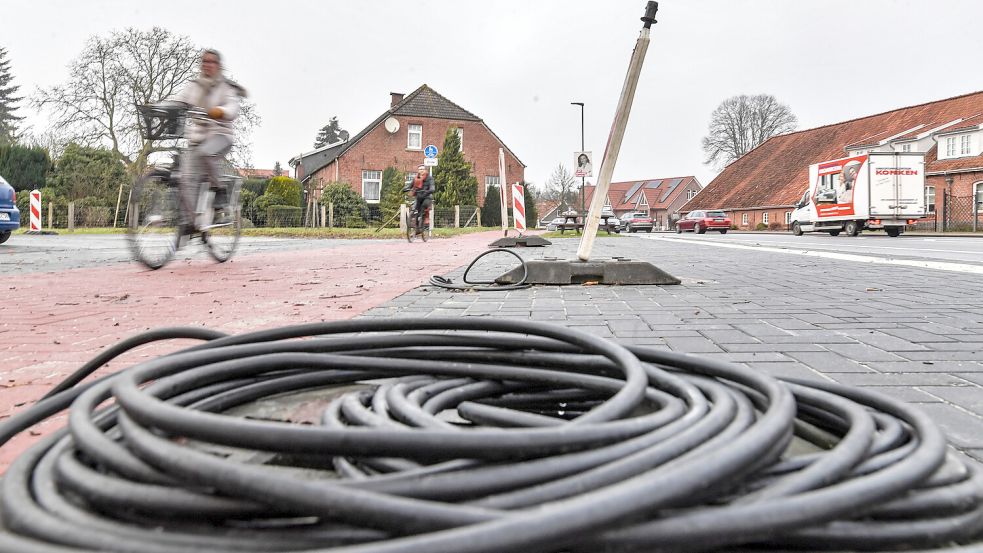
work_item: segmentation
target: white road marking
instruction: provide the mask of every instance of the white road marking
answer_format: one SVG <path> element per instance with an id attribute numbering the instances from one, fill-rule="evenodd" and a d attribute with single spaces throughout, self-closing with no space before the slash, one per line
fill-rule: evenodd
<path id="1" fill-rule="evenodd" d="M 847 243 L 834 245 L 824 242 L 803 242 L 793 245 L 789 245 L 785 247 L 794 248 L 810 247 L 821 248 L 835 248 L 839 247 L 852 248 L 861 248 L 882 250 L 895 250 L 912 251 L 911 247 L 899 247 L 857 244 L 849 244 Z M 970 250 L 926 249 L 922 248 L 917 251 L 948 253 L 978 254 L 981 252 Z"/>
<path id="2" fill-rule="evenodd" d="M 696 240 L 654 235 L 639 236 L 646 239 L 671 241 L 692 244 L 707 245 L 726 248 L 751 250 L 790 254 L 875 264 L 879 264 L 914 267 L 919 268 L 951 271 L 983 275 L 983 266 L 961 263 L 884 258 L 861 255 L 822 251 L 791 249 L 791 247 L 782 247 L 736 244 L 735 243 L 704 240 Z"/>

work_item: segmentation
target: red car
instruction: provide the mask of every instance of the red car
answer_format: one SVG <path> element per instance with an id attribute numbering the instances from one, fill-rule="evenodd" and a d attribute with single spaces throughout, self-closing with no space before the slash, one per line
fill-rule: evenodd
<path id="1" fill-rule="evenodd" d="M 702 235 L 708 230 L 717 230 L 723 235 L 731 228 L 731 219 L 727 217 L 723 211 L 715 210 L 704 211 L 698 210 L 690 213 L 676 223 L 676 232 L 681 233 L 684 231 L 692 231 Z"/>

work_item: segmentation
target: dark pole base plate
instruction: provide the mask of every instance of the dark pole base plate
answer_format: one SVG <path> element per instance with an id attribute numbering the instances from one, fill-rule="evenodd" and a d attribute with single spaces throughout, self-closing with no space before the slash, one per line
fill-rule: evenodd
<path id="1" fill-rule="evenodd" d="M 592 283 L 610 285 L 678 285 L 682 281 L 647 262 L 630 260 L 625 258 L 615 258 L 610 260 L 601 260 L 584 262 L 577 260 L 531 260 L 526 263 L 528 274 L 525 282 L 533 284 L 566 285 Z M 522 278 L 522 267 L 516 268 L 500 276 L 494 281 L 498 284 L 513 284 Z"/>
<path id="2" fill-rule="evenodd" d="M 489 247 L 498 247 L 502 248 L 519 247 L 545 247 L 553 244 L 549 240 L 536 236 L 525 236 L 521 237 L 506 237 L 500 238 L 489 244 Z"/>
<path id="3" fill-rule="evenodd" d="M 23 233 L 25 235 L 57 235 L 58 233 L 52 230 L 30 230 Z"/>

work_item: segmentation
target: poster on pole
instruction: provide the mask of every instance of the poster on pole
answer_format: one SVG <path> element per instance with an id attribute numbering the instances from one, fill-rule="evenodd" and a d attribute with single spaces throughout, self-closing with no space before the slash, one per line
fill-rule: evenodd
<path id="1" fill-rule="evenodd" d="M 507 201 L 508 197 L 508 187 L 506 178 L 504 149 L 500 148 L 499 151 L 499 180 L 500 196 L 501 214 L 502 228 L 507 234 L 509 221 L 507 213 L 508 209 L 508 205 Z"/>
<path id="2" fill-rule="evenodd" d="M 588 152 L 575 152 L 575 177 L 593 177 L 592 172 L 592 152 L 586 151 Z"/>

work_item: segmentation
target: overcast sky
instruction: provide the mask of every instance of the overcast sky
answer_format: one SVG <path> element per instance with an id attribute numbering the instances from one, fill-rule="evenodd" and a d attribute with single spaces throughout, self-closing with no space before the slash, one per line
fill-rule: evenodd
<path id="1" fill-rule="evenodd" d="M 484 120 L 527 165 L 526 180 L 541 185 L 559 162 L 573 166 L 573 152 L 580 147 L 580 113 L 573 100 L 586 103 L 586 146 L 600 160 L 644 9 L 644 0 L 499 0 L 480 2 L 453 0 L 270 1 L 266 0 L 141 2 L 106 0 L 1 0 L 0 46 L 7 47 L 15 82 L 26 93 L 67 80 L 67 67 L 88 38 L 131 26 L 142 29 L 161 26 L 223 52 L 228 70 L 247 88 L 264 122 L 252 135 L 253 166 L 265 169 L 311 148 L 317 129 L 335 115 L 353 135 L 388 108 L 390 91 L 409 93 L 424 82 Z M 778 0 L 662 0 L 615 176 L 617 181 L 691 175 L 707 185 L 717 173 L 705 165 L 700 143 L 714 108 L 730 95 L 768 93 L 790 106 L 803 129 L 983 89 L 982 39 L 974 23 L 983 20 L 983 2 L 968 0 L 827 0 L 820 2 Z M 24 105 L 20 111 L 38 131 L 46 122 Z"/>

